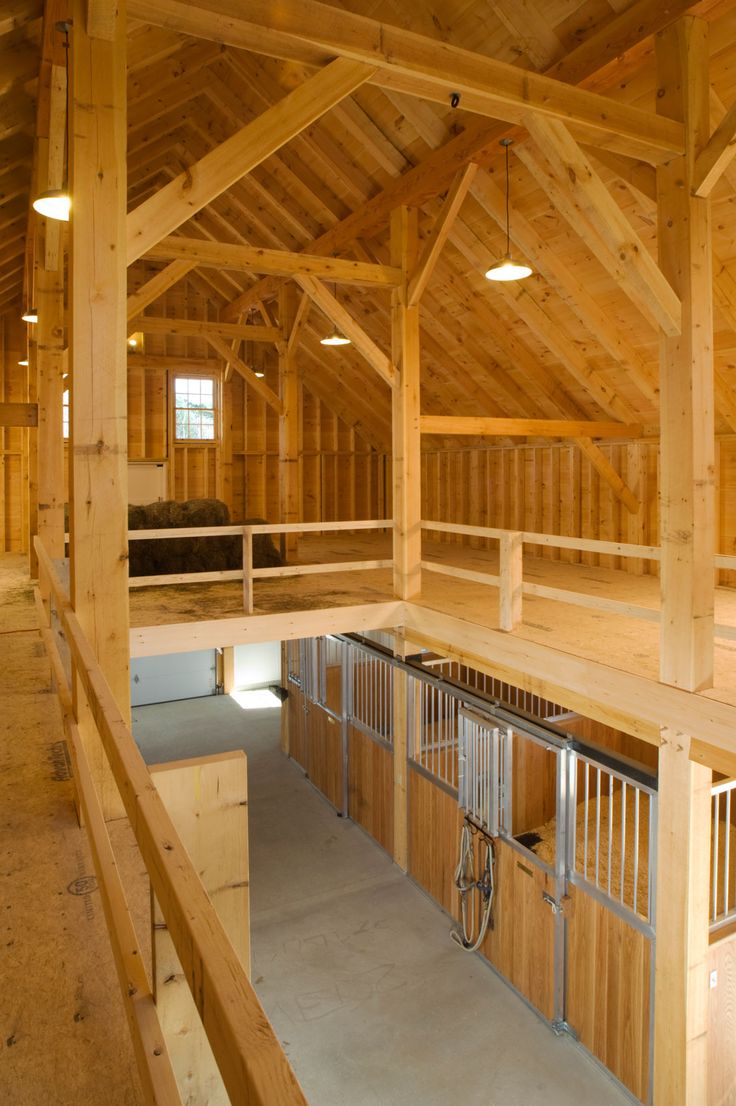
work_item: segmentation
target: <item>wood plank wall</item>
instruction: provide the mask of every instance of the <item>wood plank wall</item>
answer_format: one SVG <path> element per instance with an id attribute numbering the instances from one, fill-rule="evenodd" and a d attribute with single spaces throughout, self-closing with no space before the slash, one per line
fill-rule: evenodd
<path id="1" fill-rule="evenodd" d="M 422 475 L 423 517 L 449 522 L 551 533 L 595 539 L 658 545 L 658 442 L 650 441 L 625 444 L 599 443 L 602 450 L 615 469 L 644 504 L 638 515 L 631 515 L 574 444 L 554 444 L 432 451 L 423 454 Z M 723 437 L 718 444 L 720 553 L 736 554 L 736 438 Z M 551 559 L 617 568 L 634 572 L 657 573 L 657 563 L 544 547 L 527 547 L 529 552 Z M 453 535 L 431 534 L 434 539 L 481 544 L 481 539 L 466 539 Z M 736 573 L 722 573 L 721 583 L 736 584 Z"/>
<path id="2" fill-rule="evenodd" d="M 25 428 L 0 427 L 0 552 L 26 552 L 28 547 L 28 501 L 26 492 L 28 471 L 28 443 L 32 432 Z M 0 402 L 13 403 L 28 402 L 28 368 L 18 365 L 19 361 L 27 358 L 27 325 L 9 313 L 0 318 Z"/>

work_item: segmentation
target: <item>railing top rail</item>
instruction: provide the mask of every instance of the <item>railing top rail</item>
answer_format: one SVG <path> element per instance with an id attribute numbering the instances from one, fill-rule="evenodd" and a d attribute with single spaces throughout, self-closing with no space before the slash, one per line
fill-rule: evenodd
<path id="1" fill-rule="evenodd" d="M 581 538 L 571 536 L 513 530 L 434 521 L 422 520 L 421 525 L 423 529 L 499 540 L 509 533 L 521 533 L 522 541 L 526 544 L 547 545 L 552 547 L 602 553 L 612 555 L 658 561 L 660 557 L 659 547 L 620 542 Z M 736 557 L 733 562 L 736 568 Z"/>
<path id="2" fill-rule="evenodd" d="M 714 796 L 732 791 L 736 791 L 736 779 L 727 779 L 713 785 L 711 789 L 711 795 Z"/>
<path id="3" fill-rule="evenodd" d="M 44 546 L 37 537 L 33 540 L 40 566 L 55 597 L 58 613 L 64 625 L 69 647 L 114 776 L 175 947 L 233 1106 L 306 1106 L 306 1100 L 287 1059 L 157 791 L 146 766 Z"/>
<path id="4" fill-rule="evenodd" d="M 294 534 L 316 532 L 334 532 L 393 528 L 393 519 L 363 520 L 282 524 L 272 523 L 238 524 L 220 526 L 142 529 L 128 530 L 128 540 L 149 540 L 200 537 L 217 537 L 249 534 Z"/>

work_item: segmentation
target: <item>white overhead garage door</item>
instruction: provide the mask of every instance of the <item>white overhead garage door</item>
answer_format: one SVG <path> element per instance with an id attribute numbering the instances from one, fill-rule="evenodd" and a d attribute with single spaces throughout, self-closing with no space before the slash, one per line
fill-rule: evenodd
<path id="1" fill-rule="evenodd" d="M 214 695 L 217 689 L 216 650 L 202 650 L 193 652 L 142 658 L 131 658 L 131 706 L 137 706 Z"/>

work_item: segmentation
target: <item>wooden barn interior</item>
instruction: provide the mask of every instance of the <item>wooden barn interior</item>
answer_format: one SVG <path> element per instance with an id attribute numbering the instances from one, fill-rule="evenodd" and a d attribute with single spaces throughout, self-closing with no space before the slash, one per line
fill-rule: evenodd
<path id="1" fill-rule="evenodd" d="M 0 1098 L 18 1106 L 323 1105 L 263 983 L 262 921 L 250 945 L 249 912 L 261 909 L 248 861 L 249 839 L 263 833 L 246 717 L 241 751 L 218 747 L 215 723 L 206 754 L 148 764 L 134 736 L 136 685 L 165 657 L 186 684 L 188 657 L 208 651 L 216 692 L 237 692 L 239 657 L 275 649 L 280 734 L 278 756 L 295 789 L 354 827 L 439 921 L 450 960 L 501 990 L 503 1010 L 530 1007 L 547 1035 L 620 1099 L 658 1106 L 736 1106 L 736 2 L 729 0 L 6 0 L 0 7 L 0 506 L 2 676 L 3 974 Z M 390 1089 L 362 1098 L 347 1074 L 337 1102 L 449 1102 L 390 1090 L 391 1071 L 418 1059 L 377 1062 Z M 468 1102 L 594 1101 L 581 1092 L 554 1099 L 542 1080 L 536 1097 L 467 1097 Z M 476 1056 L 490 1052 L 499 1027 L 489 1024 Z M 286 801 L 274 821 L 297 825 Z"/>

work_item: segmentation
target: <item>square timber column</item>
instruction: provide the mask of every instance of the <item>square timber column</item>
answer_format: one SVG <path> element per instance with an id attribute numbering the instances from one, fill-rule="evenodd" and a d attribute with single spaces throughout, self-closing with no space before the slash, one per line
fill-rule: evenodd
<path id="1" fill-rule="evenodd" d="M 299 380 L 295 350 L 289 341 L 295 321 L 298 294 L 292 281 L 283 284 L 279 293 L 279 324 L 282 334 L 279 350 L 279 380 L 282 411 L 279 417 L 279 482 L 280 522 L 294 524 L 302 521 L 301 502 Z M 285 557 L 296 557 L 298 550 L 298 534 L 285 534 L 281 544 Z"/>
<path id="2" fill-rule="evenodd" d="M 688 15 L 657 36 L 658 113 L 685 123 L 685 155 L 657 168 L 659 265 L 682 302 L 682 334 L 660 339 L 661 420 L 660 477 L 661 606 L 660 677 L 662 681 L 693 692 L 713 685 L 713 606 L 715 531 L 714 474 L 714 418 L 711 230 L 709 201 L 692 195 L 694 159 L 709 137 L 709 98 L 707 24 Z M 690 736 L 665 727 L 660 734 L 657 857 L 655 1012 L 654 1041 L 654 1106 L 700 1106 L 707 1098 L 708 911 L 711 771 L 690 761 Z"/>
<path id="3" fill-rule="evenodd" d="M 123 717 L 130 717 L 127 519 L 126 242 L 126 18 L 125 1 L 95 4 L 74 0 L 71 39 L 71 186 L 72 192 L 70 268 L 71 361 L 70 472 L 71 603 L 95 653 Z M 106 817 L 118 816 L 122 807 L 79 681 L 75 679 L 75 709 Z M 91 37 L 88 19 L 94 19 L 99 37 Z"/>
<path id="4" fill-rule="evenodd" d="M 394 595 L 407 601 L 421 592 L 421 496 L 420 363 L 419 306 L 408 307 L 408 282 L 416 264 L 418 251 L 417 210 L 399 206 L 391 214 L 391 264 L 403 270 L 403 282 L 392 294 L 392 357 L 398 376 L 392 395 L 392 473 L 394 536 Z"/>

